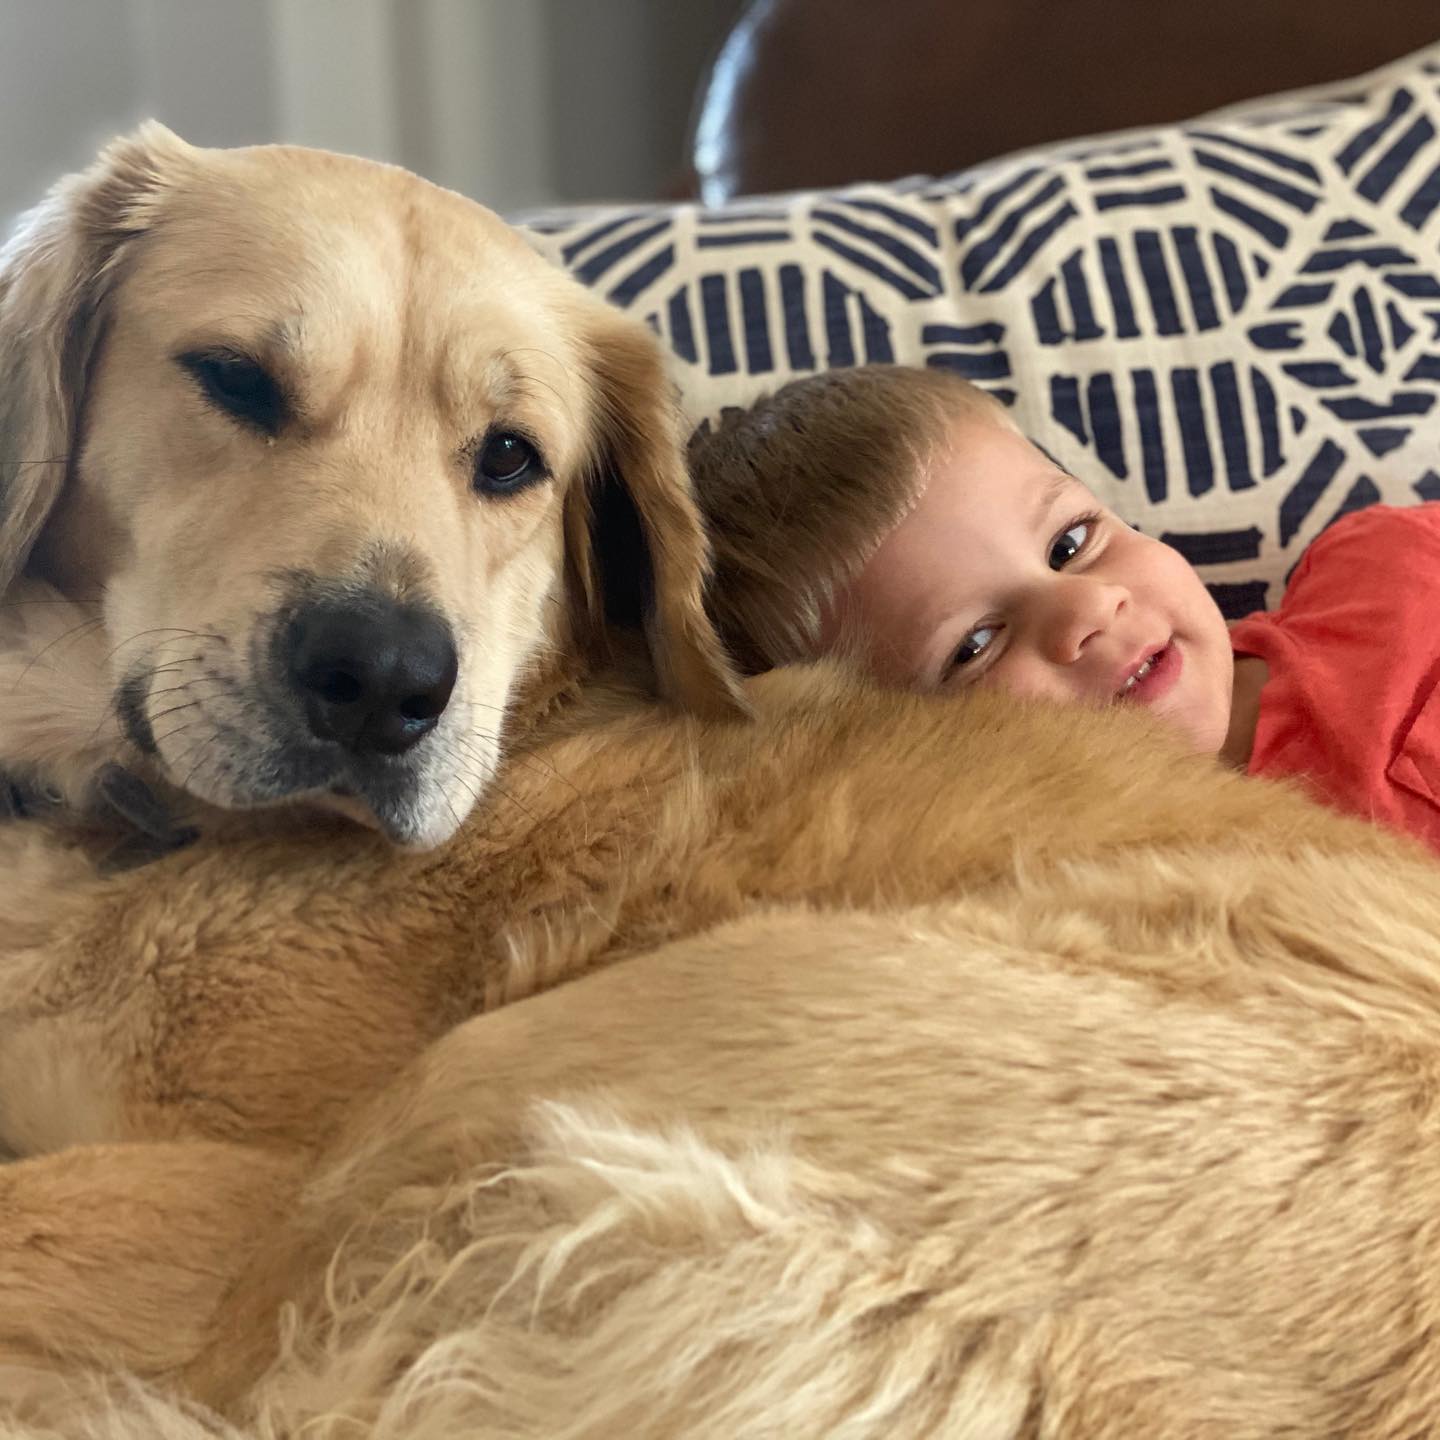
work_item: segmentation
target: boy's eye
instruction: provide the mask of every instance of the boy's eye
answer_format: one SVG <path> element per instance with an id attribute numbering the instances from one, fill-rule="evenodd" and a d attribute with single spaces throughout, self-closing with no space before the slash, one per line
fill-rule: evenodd
<path id="1" fill-rule="evenodd" d="M 1048 558 L 1049 567 L 1053 570 L 1061 570 L 1078 556 L 1089 539 L 1094 521 L 1088 518 L 1074 523 L 1058 536 L 1052 545 Z"/>
<path id="2" fill-rule="evenodd" d="M 999 630 L 998 626 L 986 625 L 975 628 L 965 636 L 952 654 L 947 669 L 945 678 L 949 678 L 965 667 L 973 664 L 991 644 Z"/>

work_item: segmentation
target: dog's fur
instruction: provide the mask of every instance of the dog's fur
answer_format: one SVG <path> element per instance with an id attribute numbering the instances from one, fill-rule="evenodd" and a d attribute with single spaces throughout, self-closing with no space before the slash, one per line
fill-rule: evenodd
<path id="1" fill-rule="evenodd" d="M 752 728 L 634 713 L 595 724 L 516 759 L 492 808 L 435 857 L 400 857 L 357 839 L 301 854 L 281 841 L 197 847 L 132 875 L 51 890 L 43 944 L 4 957 L 13 985 L 0 1026 L 5 1134 L 39 1155 L 0 1171 L 0 1351 L 19 1418 L 71 1434 L 101 1406 L 107 1433 L 205 1432 L 149 1391 L 77 1392 L 72 1371 L 93 1356 L 226 1407 L 249 1433 L 408 1436 L 1409 1436 L 1440 1406 L 1440 1239 L 1433 1216 L 1440 1187 L 1440 892 L 1431 860 L 1408 844 L 1177 752 L 1138 717 L 1029 709 L 980 693 L 956 702 L 882 695 L 820 668 L 760 678 Z M 35 914 L 17 908 L 0 933 L 42 939 Z M 516 1002 L 451 1028 L 464 1011 Z"/>
<path id="2" fill-rule="evenodd" d="M 693 515 L 674 502 L 683 489 L 673 404 L 654 345 L 643 330 L 538 258 L 516 233 L 478 206 L 390 167 L 297 149 L 199 151 L 155 125 L 111 146 L 89 172 L 64 182 L 21 225 L 0 261 L 0 773 L 85 807 L 107 762 L 147 771 L 192 802 L 236 810 L 300 798 L 343 810 L 406 845 L 428 847 L 450 836 L 495 771 L 500 723 L 517 682 L 593 632 L 596 589 L 586 554 L 590 474 L 609 465 L 625 485 L 652 548 L 663 678 L 682 700 L 702 707 L 726 704 L 725 669 L 699 615 L 702 542 Z M 298 613 L 317 601 L 333 607 L 419 606 L 454 638 L 459 676 L 436 729 L 406 754 L 357 758 L 310 732 L 276 654 Z M 261 362 L 284 396 L 271 428 L 238 422 L 205 396 L 194 358 L 218 355 Z M 550 478 L 510 496 L 478 495 L 472 485 L 477 448 L 494 431 L 517 432 L 535 442 Z"/>
<path id="3" fill-rule="evenodd" d="M 1025 706 L 977 691 L 955 700 L 884 694 L 824 665 L 752 680 L 753 725 L 718 724 L 595 682 L 531 733 L 452 844 L 428 854 L 399 853 L 357 828 L 309 841 L 281 826 L 200 842 L 149 867 L 107 879 L 48 826 L 0 831 L 0 1138 L 28 1157 L 0 1169 L 0 1387 L 15 1436 L 264 1436 L 547 1437 L 1222 1437 L 1419 1436 L 1440 1412 L 1440 885 L 1419 848 L 1183 753 L 1141 715 Z M 686 611 L 676 631 L 706 655 L 704 623 Z"/>

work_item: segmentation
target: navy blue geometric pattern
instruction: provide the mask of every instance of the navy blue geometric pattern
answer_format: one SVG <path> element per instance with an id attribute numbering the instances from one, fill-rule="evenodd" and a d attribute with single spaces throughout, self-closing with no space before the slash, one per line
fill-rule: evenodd
<path id="1" fill-rule="evenodd" d="M 749 402 L 798 374 L 880 360 L 950 368 L 1000 395 L 1030 434 L 1129 521 L 1175 545 L 1197 565 L 1230 615 L 1274 603 L 1303 547 L 1334 518 L 1366 504 L 1440 498 L 1440 45 L 1359 80 L 1235 108 L 1202 121 L 1047 148 L 940 179 L 742 201 L 718 210 L 689 205 L 561 211 L 530 223 L 538 246 L 612 301 L 643 316 L 674 352 L 679 387 L 694 420 Z"/>

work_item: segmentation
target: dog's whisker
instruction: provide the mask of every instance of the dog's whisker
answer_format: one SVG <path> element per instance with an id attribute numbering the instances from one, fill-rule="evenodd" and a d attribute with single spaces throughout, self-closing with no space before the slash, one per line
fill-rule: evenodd
<path id="1" fill-rule="evenodd" d="M 174 685 L 152 688 L 147 691 L 148 698 L 152 700 L 158 697 L 190 690 L 199 685 L 206 684 L 213 686 L 212 695 L 227 693 L 231 688 L 228 682 L 214 677 L 199 676 Z"/>
<path id="2" fill-rule="evenodd" d="M 195 717 L 173 726 L 162 734 L 155 737 L 157 748 L 167 744 L 195 727 L 200 717 Z M 183 760 L 187 751 L 178 758 Z"/>
<path id="3" fill-rule="evenodd" d="M 96 616 L 81 622 L 67 630 L 44 646 L 32 656 L 15 681 L 14 688 L 18 687 L 43 659 L 59 646 L 64 645 L 67 641 L 73 643 L 103 624 L 102 617 Z"/>
<path id="4" fill-rule="evenodd" d="M 209 754 L 215 743 L 221 739 L 219 732 L 212 731 L 203 740 L 200 746 L 200 754 L 180 785 L 181 790 L 190 791 L 192 783 L 201 766 L 209 758 Z"/>
<path id="5" fill-rule="evenodd" d="M 128 678 L 133 683 L 144 683 L 160 675 L 183 672 L 184 668 L 197 665 L 204 659 L 204 655 L 180 656 L 131 673 Z M 197 673 L 188 684 L 207 677 Z"/>
<path id="6" fill-rule="evenodd" d="M 158 674 L 172 672 L 182 666 L 192 663 L 201 657 L 183 657 L 170 663 L 156 666 L 147 671 L 137 672 L 137 679 L 147 681 Z M 119 690 L 112 689 L 109 693 L 95 731 L 109 719 L 118 719 L 120 710 L 121 694 Z M 168 694 L 185 690 L 208 679 L 217 684 L 216 677 L 196 676 L 179 684 L 147 691 L 150 697 L 160 694 Z"/>
<path id="7" fill-rule="evenodd" d="M 532 810 L 505 789 L 503 785 L 495 784 L 493 788 L 495 793 L 503 799 L 517 808 L 534 824 L 538 825 L 540 823 L 538 818 Z"/>
<path id="8" fill-rule="evenodd" d="M 486 763 L 483 756 L 467 755 L 465 758 L 471 762 L 471 769 L 481 790 L 475 796 L 477 803 L 488 789 L 502 780 L 507 768 L 501 769 Z M 527 769 L 533 769 L 527 765 Z"/>
<path id="9" fill-rule="evenodd" d="M 459 831 L 463 824 L 462 818 L 456 810 L 454 805 L 448 795 L 443 793 L 441 797 L 452 818 L 454 825 L 454 830 Z"/>
<path id="10" fill-rule="evenodd" d="M 495 737 L 474 736 L 458 739 L 455 748 L 458 755 L 483 770 L 492 771 L 499 768 L 500 760 L 498 741 Z M 489 754 L 479 748 L 478 741 L 484 738 L 491 739 L 496 748 Z"/>
<path id="11" fill-rule="evenodd" d="M 468 776 L 465 772 L 457 771 L 454 777 L 457 784 L 470 796 L 472 805 L 478 805 L 489 787 L 486 783 L 486 777 L 478 772 Z"/>
<path id="12" fill-rule="evenodd" d="M 15 609 L 49 606 L 68 606 L 74 608 L 78 603 L 64 596 L 53 598 L 41 598 L 0 601 L 0 610 Z"/>
<path id="13" fill-rule="evenodd" d="M 167 635 L 174 638 L 158 642 L 160 646 L 171 644 L 180 639 L 208 640 L 218 642 L 223 648 L 229 645 L 224 637 L 214 633 L 179 627 L 155 627 L 150 629 L 138 632 L 117 643 L 105 656 L 106 662 L 112 661 L 121 650 L 142 640 L 157 635 Z"/>
<path id="14" fill-rule="evenodd" d="M 163 734 L 155 737 L 157 749 L 189 730 L 195 729 L 204 717 L 199 714 L 179 723 Z M 174 756 L 175 763 L 183 763 L 189 756 L 191 750 L 183 750 Z M 199 737 L 201 741 L 214 737 L 214 730 L 208 730 Z"/>
<path id="15" fill-rule="evenodd" d="M 530 746 L 501 747 L 501 736 L 495 732 L 474 731 L 458 741 L 469 758 L 479 761 L 486 759 L 472 749 L 475 739 L 486 739 L 496 746 L 497 752 L 503 753 L 503 768 L 522 763 L 527 769 L 548 775 L 571 789 L 578 797 L 581 793 L 571 780 L 549 760 L 539 754 Z"/>
<path id="16" fill-rule="evenodd" d="M 201 697 L 192 700 L 170 706 L 163 710 L 149 716 L 151 724 L 163 719 L 170 715 L 189 709 L 201 707 L 205 703 Z"/>
<path id="17" fill-rule="evenodd" d="M 582 794 L 576 785 L 552 762 L 530 749 L 520 747 L 506 751 L 506 763 L 522 763 L 528 768 L 547 775 L 565 785 L 577 795 Z"/>

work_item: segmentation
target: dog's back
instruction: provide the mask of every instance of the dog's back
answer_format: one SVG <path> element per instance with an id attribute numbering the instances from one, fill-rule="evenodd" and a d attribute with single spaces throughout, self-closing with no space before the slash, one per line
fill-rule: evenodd
<path id="1" fill-rule="evenodd" d="M 1141 718 L 877 693 L 834 671 L 794 671 L 756 682 L 757 723 L 745 729 L 638 713 L 516 760 L 517 804 L 552 796 L 553 811 L 531 817 L 533 899 L 577 875 L 591 901 L 513 915 L 497 942 L 545 992 L 460 1026 L 350 1119 L 301 1190 L 268 1189 L 262 1244 L 214 1315 L 186 1382 L 285 1431 L 334 1412 L 369 1415 L 405 1400 L 407 1434 L 714 1436 L 1177 1436 L 1412 1435 L 1435 1406 L 1435 1096 L 1440 1078 L 1440 903 L 1431 862 L 1415 846 L 1315 808 L 1290 790 L 1229 777 L 1150 733 Z M 566 806 L 576 834 L 624 865 L 552 869 L 544 844 Z M 302 1305 L 292 1353 L 253 1389 L 283 1301 Z M 254 1177 L 250 1146 L 212 1163 L 212 1193 Z M 205 1239 L 209 1265 L 233 1264 L 239 1232 Z M 498 878 L 461 842 L 475 896 Z M 545 972 L 528 944 L 579 965 Z"/>

